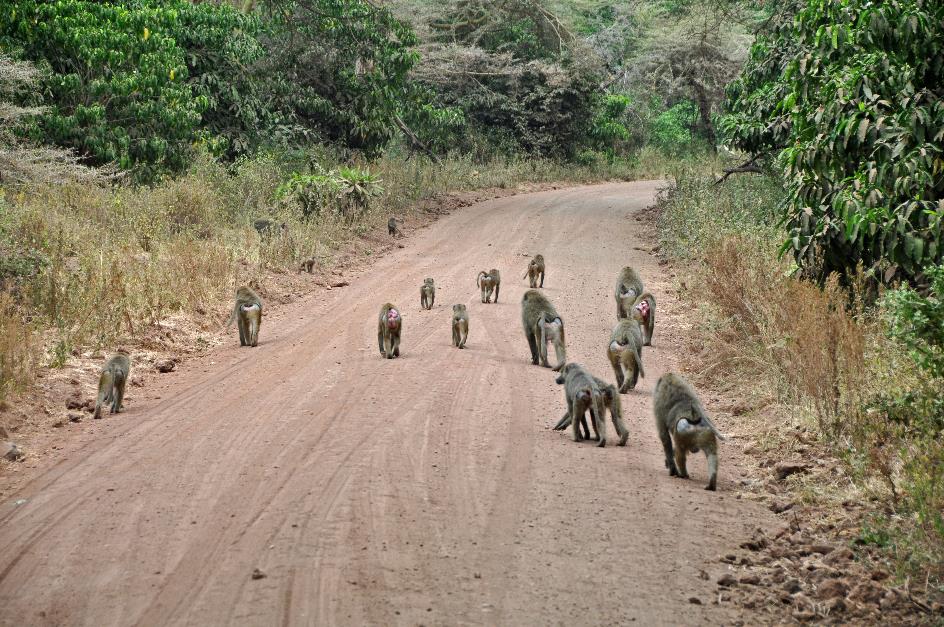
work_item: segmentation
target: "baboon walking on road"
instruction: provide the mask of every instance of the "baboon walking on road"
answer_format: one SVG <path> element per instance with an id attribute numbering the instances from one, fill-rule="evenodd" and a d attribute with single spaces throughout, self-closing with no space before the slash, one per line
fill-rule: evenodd
<path id="1" fill-rule="evenodd" d="M 645 377 L 641 356 L 643 341 L 642 331 L 636 319 L 624 319 L 618 322 L 611 335 L 611 339 L 607 349 L 607 356 L 612 366 L 620 393 L 625 393 L 634 388 L 640 376 Z"/>
<path id="2" fill-rule="evenodd" d="M 453 345 L 460 349 L 463 349 L 467 340 L 469 329 L 469 320 L 466 305 L 462 304 L 455 304 L 453 307 L 452 330 Z"/>
<path id="3" fill-rule="evenodd" d="M 378 323 L 378 341 L 380 354 L 389 359 L 400 356 L 400 342 L 402 326 L 402 319 L 401 315 L 394 305 L 390 303 L 386 303 L 381 307 Z"/>
<path id="4" fill-rule="evenodd" d="M 604 404 L 609 410 L 611 419 L 620 438 L 618 445 L 625 446 L 628 436 L 628 431 L 622 417 L 619 393 L 616 387 L 596 377 L 593 377 L 603 395 Z M 572 425 L 571 415 L 568 410 L 563 416 L 558 423 L 554 426 L 554 430 L 563 430 Z M 589 430 L 586 419 L 586 413 L 580 417 L 584 440 L 590 438 Z M 594 408 L 590 408 L 591 421 L 594 425 L 596 439 L 599 440 L 599 435 L 596 431 L 596 422 L 598 418 L 594 414 Z M 598 420 L 605 421 L 605 415 Z"/>
<path id="5" fill-rule="evenodd" d="M 94 412 L 94 418 L 98 419 L 102 417 L 103 406 L 107 403 L 111 402 L 110 413 L 118 413 L 123 407 L 123 399 L 126 384 L 130 374 L 130 360 L 126 351 L 119 350 L 117 354 L 110 358 L 104 366 L 100 376 L 97 399 Z"/>
<path id="6" fill-rule="evenodd" d="M 643 284 L 637 272 L 631 267 L 627 266 L 622 269 L 618 277 L 615 290 L 615 296 L 617 307 L 617 319 L 630 318 L 631 310 L 637 299 L 644 291 Z"/>
<path id="7" fill-rule="evenodd" d="M 388 221 L 388 234 L 392 236 L 402 237 L 403 234 L 398 225 L 403 223 L 403 220 L 394 217 L 390 217 Z"/>
<path id="8" fill-rule="evenodd" d="M 421 288 L 421 307 L 427 310 L 431 310 L 433 306 L 435 298 L 435 286 L 433 278 L 426 278 Z"/>
<path id="9" fill-rule="evenodd" d="M 667 373 L 660 378 L 655 387 L 653 406 L 657 430 L 664 449 L 666 467 L 672 476 L 688 478 L 686 460 L 688 453 L 697 453 L 700 449 L 704 451 L 708 461 L 709 481 L 706 490 L 715 490 L 718 470 L 717 439 L 725 439 L 712 423 L 690 384 L 682 377 L 674 373 Z"/>
<path id="10" fill-rule="evenodd" d="M 235 321 L 237 323 L 240 340 L 240 346 L 257 346 L 262 314 L 262 302 L 259 296 L 249 287 L 239 287 L 236 293 L 235 305 L 228 322 L 227 327 Z"/>
<path id="11" fill-rule="evenodd" d="M 500 284 L 501 280 L 499 271 L 493 268 L 489 272 L 481 271 L 477 276 L 476 282 L 477 286 L 481 288 L 482 303 L 490 303 L 493 290 L 495 297 L 494 303 L 498 303 Z"/>
<path id="12" fill-rule="evenodd" d="M 538 275 L 540 275 L 540 287 L 543 288 L 543 285 L 545 273 L 545 262 L 542 254 L 538 254 L 530 261 L 525 276 L 529 281 L 530 287 L 534 288 L 538 287 Z"/>
<path id="13" fill-rule="evenodd" d="M 566 362 L 566 345 L 563 321 L 549 300 L 539 291 L 535 289 L 527 290 L 522 299 L 522 323 L 531 353 L 532 363 L 550 367 L 547 356 L 547 342 L 553 342 L 558 363 L 552 370 L 559 371 Z"/>
<path id="14" fill-rule="evenodd" d="M 643 292 L 636 300 L 631 312 L 631 318 L 638 321 L 643 335 L 643 345 L 650 346 L 654 330 L 655 318 L 655 298 L 650 292 Z"/>

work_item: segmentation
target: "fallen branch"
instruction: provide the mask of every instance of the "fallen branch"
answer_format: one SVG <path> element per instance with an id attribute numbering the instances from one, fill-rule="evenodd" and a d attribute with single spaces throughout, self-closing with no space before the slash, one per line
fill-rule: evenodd
<path id="1" fill-rule="evenodd" d="M 428 155 L 433 162 L 437 164 L 441 163 L 439 159 L 426 144 L 422 142 L 406 124 L 399 115 L 395 115 L 394 119 L 397 125 L 410 141 L 415 146 L 419 148 Z"/>
<path id="2" fill-rule="evenodd" d="M 723 169 L 724 175 L 713 184 L 717 186 L 724 182 L 727 178 L 733 174 L 742 173 L 764 173 L 764 170 L 760 166 L 756 165 L 756 161 L 760 159 L 765 153 L 759 153 L 740 165 L 735 167 Z"/>

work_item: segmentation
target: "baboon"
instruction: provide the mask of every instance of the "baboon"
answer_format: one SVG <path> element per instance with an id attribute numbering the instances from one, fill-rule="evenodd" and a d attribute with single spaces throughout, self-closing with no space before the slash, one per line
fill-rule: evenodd
<path id="1" fill-rule="evenodd" d="M 281 235 L 285 233 L 288 227 L 285 223 L 277 223 L 268 219 L 261 219 L 254 221 L 253 226 L 260 236 L 264 238 L 276 235 Z"/>
<path id="2" fill-rule="evenodd" d="M 316 260 L 313 256 L 302 261 L 299 268 L 298 272 L 300 273 L 304 271 L 309 273 L 309 274 L 313 273 L 314 268 L 316 264 Z"/>
<path id="3" fill-rule="evenodd" d="M 525 334 L 531 351 L 532 362 L 535 366 L 539 363 L 545 367 L 549 367 L 547 355 L 547 342 L 553 342 L 558 362 L 552 369 L 558 372 L 566 362 L 566 345 L 564 329 L 564 323 L 549 300 L 540 292 L 535 289 L 527 290 L 522 299 L 522 322 Z"/>
<path id="4" fill-rule="evenodd" d="M 227 327 L 235 321 L 239 330 L 240 346 L 257 346 L 263 311 L 263 306 L 260 298 L 250 287 L 239 287 L 236 293 L 235 304 L 228 322 Z"/>
<path id="5" fill-rule="evenodd" d="M 535 288 L 538 287 L 538 276 L 540 273 L 540 287 L 543 288 L 543 283 L 545 275 L 545 262 L 542 254 L 537 254 L 529 263 L 526 273 L 523 278 L 527 277 L 531 288 Z"/>
<path id="6" fill-rule="evenodd" d="M 631 312 L 631 317 L 639 322 L 643 337 L 643 345 L 650 346 L 655 324 L 655 298 L 650 292 L 644 292 L 637 297 Z"/>
<path id="7" fill-rule="evenodd" d="M 618 277 L 615 292 L 615 296 L 617 307 L 617 319 L 629 318 L 632 306 L 636 303 L 637 297 L 641 295 L 644 291 L 643 284 L 639 276 L 632 267 L 627 266 L 622 269 Z"/>
<path id="8" fill-rule="evenodd" d="M 458 349 L 463 349 L 467 340 L 469 327 L 469 320 L 466 305 L 462 304 L 455 304 L 453 307 L 452 330 L 453 343 Z"/>
<path id="9" fill-rule="evenodd" d="M 574 441 L 581 442 L 584 438 L 580 430 L 580 426 L 585 414 L 588 409 L 592 410 L 591 415 L 598 442 L 597 446 L 604 447 L 606 443 L 606 436 L 604 394 L 596 382 L 595 378 L 581 365 L 574 363 L 568 363 L 563 366 L 559 375 L 555 380 L 559 384 L 564 384 L 567 407 L 567 412 L 570 417 Z"/>
<path id="10" fill-rule="evenodd" d="M 421 288 L 421 306 L 423 309 L 430 310 L 432 309 L 435 297 L 435 286 L 433 278 L 426 278 Z"/>
<path id="11" fill-rule="evenodd" d="M 641 356 L 641 350 L 643 343 L 643 335 L 638 321 L 634 319 L 623 319 L 618 322 L 611 335 L 611 340 L 607 348 L 607 356 L 612 366 L 620 393 L 625 393 L 634 388 L 640 376 L 645 377 Z"/>
<path id="12" fill-rule="evenodd" d="M 482 303 L 490 303 L 493 290 L 495 297 L 494 303 L 498 303 L 500 284 L 500 275 L 498 270 L 493 268 L 489 272 L 481 271 L 477 276 L 476 282 L 477 286 L 481 288 Z"/>
<path id="13" fill-rule="evenodd" d="M 625 446 L 628 436 L 628 430 L 622 418 L 621 405 L 617 388 L 611 384 L 594 376 L 594 380 L 603 394 L 604 405 L 609 409 L 611 419 L 620 437 L 618 446 Z M 566 413 L 555 426 L 553 430 L 565 430 L 572 422 L 570 413 Z M 590 439 L 589 430 L 586 420 L 586 413 L 580 417 L 584 439 Z M 590 407 L 591 421 L 595 426 L 597 418 L 594 414 L 594 409 Z M 599 435 L 595 433 L 595 439 L 599 439 Z M 599 419 L 605 421 L 605 415 Z"/>
<path id="14" fill-rule="evenodd" d="M 381 356 L 391 359 L 400 356 L 400 342 L 402 326 L 402 319 L 401 315 L 395 306 L 390 303 L 386 303 L 381 307 L 378 325 L 378 343 Z"/>
<path id="15" fill-rule="evenodd" d="M 656 425 L 665 453 L 665 464 L 671 475 L 683 478 L 688 478 L 686 463 L 687 454 L 704 450 L 708 462 L 709 480 L 706 490 L 716 490 L 718 462 L 717 449 L 717 439 L 726 439 L 712 423 L 691 386 L 683 377 L 674 373 L 667 373 L 660 378 L 655 387 L 653 405 Z"/>
<path id="16" fill-rule="evenodd" d="M 130 360 L 126 351 L 119 349 L 118 353 L 109 359 L 105 364 L 100 376 L 97 399 L 94 412 L 94 418 L 99 420 L 102 416 L 102 411 L 104 403 L 111 402 L 110 413 L 118 413 L 123 407 L 123 399 L 125 387 L 130 374 Z"/>
<path id="17" fill-rule="evenodd" d="M 402 237 L 403 235 L 402 231 L 399 229 L 398 224 L 402 224 L 404 221 L 401 219 L 396 218 L 391 216 L 388 221 L 388 235 Z"/>

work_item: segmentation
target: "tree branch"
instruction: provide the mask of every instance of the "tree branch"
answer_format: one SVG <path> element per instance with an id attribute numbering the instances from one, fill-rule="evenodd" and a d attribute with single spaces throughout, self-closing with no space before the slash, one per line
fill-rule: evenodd
<path id="1" fill-rule="evenodd" d="M 743 163 L 735 167 L 723 169 L 724 175 L 715 182 L 713 186 L 717 186 L 723 183 L 730 175 L 740 173 L 757 173 L 761 174 L 764 172 L 762 168 L 755 163 L 767 153 L 762 152 L 755 155 Z"/>
<path id="2" fill-rule="evenodd" d="M 439 164 L 440 160 L 425 143 L 424 144 L 406 124 L 399 115 L 395 115 L 394 119 L 397 125 L 404 134 L 411 142 L 415 146 L 419 148 L 429 156 L 434 163 Z"/>

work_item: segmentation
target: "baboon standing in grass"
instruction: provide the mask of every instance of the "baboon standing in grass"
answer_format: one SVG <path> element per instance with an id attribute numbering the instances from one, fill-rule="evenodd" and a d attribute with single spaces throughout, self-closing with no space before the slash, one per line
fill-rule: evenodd
<path id="1" fill-rule="evenodd" d="M 309 258 L 305 259 L 300 264 L 298 272 L 308 272 L 309 274 L 313 273 L 314 268 L 316 264 L 316 260 L 313 256 Z"/>
<path id="2" fill-rule="evenodd" d="M 400 219 L 394 217 L 390 217 L 388 221 L 388 234 L 392 236 L 401 237 L 403 236 L 403 232 L 399 229 L 398 224 L 402 224 L 404 221 Z"/>
<path id="3" fill-rule="evenodd" d="M 527 290 L 522 299 L 522 323 L 531 353 L 532 362 L 535 366 L 539 363 L 545 367 L 550 367 L 547 356 L 547 342 L 553 342 L 558 363 L 552 370 L 559 371 L 566 362 L 566 345 L 563 321 L 549 300 L 539 291 L 535 289 Z"/>
<path id="4" fill-rule="evenodd" d="M 239 287 L 236 293 L 235 304 L 228 322 L 227 327 L 235 321 L 238 327 L 240 342 L 240 346 L 257 346 L 263 308 L 261 298 L 249 287 Z"/>
<path id="5" fill-rule="evenodd" d="M 285 233 L 288 228 L 286 223 L 277 223 L 272 220 L 265 219 L 254 220 L 253 226 L 259 235 L 264 238 L 270 237 L 276 235 L 281 235 Z"/>
<path id="6" fill-rule="evenodd" d="M 673 373 L 667 373 L 660 378 L 656 385 L 653 404 L 656 426 L 665 454 L 665 464 L 671 475 L 688 479 L 686 460 L 688 453 L 697 453 L 699 449 L 704 450 L 708 464 L 709 480 L 706 490 L 716 490 L 718 464 L 717 447 L 717 440 L 724 438 L 710 420 L 691 385 L 680 375 Z"/>
<path id="7" fill-rule="evenodd" d="M 402 326 L 402 319 L 401 315 L 394 305 L 390 303 L 386 303 L 381 307 L 378 323 L 378 343 L 381 356 L 391 359 L 400 356 L 400 342 Z"/>
<path id="8" fill-rule="evenodd" d="M 462 304 L 453 304 L 452 331 L 453 345 L 460 349 L 463 349 L 467 340 L 469 328 L 469 320 L 466 305 Z"/>
<path id="9" fill-rule="evenodd" d="M 421 306 L 423 309 L 430 310 L 432 309 L 435 297 L 435 286 L 433 278 L 426 278 L 421 288 Z"/>
<path id="10" fill-rule="evenodd" d="M 620 271 L 616 285 L 615 292 L 615 296 L 617 307 L 617 319 L 629 318 L 631 310 L 637 299 L 644 291 L 643 284 L 638 274 L 632 267 L 626 266 Z"/>
<path id="11" fill-rule="evenodd" d="M 529 263 L 525 276 L 529 279 L 530 288 L 538 288 L 538 275 L 540 275 L 540 287 L 543 288 L 543 285 L 545 273 L 545 262 L 542 254 L 537 254 Z"/>
<path id="12" fill-rule="evenodd" d="M 117 354 L 112 357 L 106 362 L 100 375 L 97 399 L 94 412 L 94 418 L 99 420 L 102 416 L 102 411 L 104 404 L 111 402 L 110 413 L 118 413 L 123 407 L 123 398 L 126 384 L 130 374 L 130 360 L 126 351 L 119 349 Z"/>

